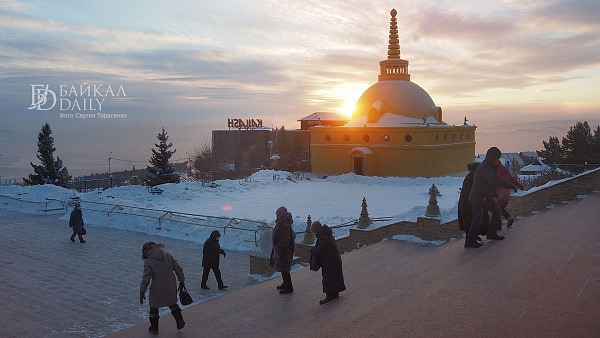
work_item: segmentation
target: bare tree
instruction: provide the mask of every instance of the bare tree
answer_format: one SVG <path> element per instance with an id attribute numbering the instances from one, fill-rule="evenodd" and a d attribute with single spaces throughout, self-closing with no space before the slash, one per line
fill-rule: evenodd
<path id="1" fill-rule="evenodd" d="M 222 158 L 215 149 L 213 149 L 211 142 L 205 139 L 202 143 L 196 145 L 192 155 L 193 164 L 195 169 L 202 173 L 206 173 L 219 170 L 219 165 L 223 162 Z"/>

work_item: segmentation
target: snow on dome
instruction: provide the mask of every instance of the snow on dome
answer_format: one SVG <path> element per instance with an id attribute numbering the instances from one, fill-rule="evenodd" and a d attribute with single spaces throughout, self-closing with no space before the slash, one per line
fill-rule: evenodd
<path id="1" fill-rule="evenodd" d="M 356 109 L 353 114 L 353 118 L 364 116 L 368 115 L 371 109 L 376 109 L 379 116 L 388 113 L 410 117 L 422 120 L 423 116 L 427 117 L 432 116 L 436 113 L 438 108 L 428 93 L 418 85 L 410 81 L 397 80 L 391 81 L 380 81 L 374 84 L 365 91 L 359 99 L 356 105 Z"/>

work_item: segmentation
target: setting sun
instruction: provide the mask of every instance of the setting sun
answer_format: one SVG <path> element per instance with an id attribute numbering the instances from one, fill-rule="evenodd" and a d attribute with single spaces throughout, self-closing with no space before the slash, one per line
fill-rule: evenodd
<path id="1" fill-rule="evenodd" d="M 352 115 L 355 109 L 356 105 L 356 101 L 355 99 L 351 99 L 347 101 L 346 102 L 343 107 L 338 108 L 339 112 L 349 117 L 352 117 Z"/>

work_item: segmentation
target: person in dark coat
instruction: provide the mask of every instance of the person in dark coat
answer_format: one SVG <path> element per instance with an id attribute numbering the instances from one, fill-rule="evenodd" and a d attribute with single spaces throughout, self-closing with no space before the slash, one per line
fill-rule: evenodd
<path id="1" fill-rule="evenodd" d="M 479 162 L 474 162 L 467 165 L 469 172 L 464 179 L 459 198 L 458 213 L 459 228 L 464 231 L 467 236 L 472 222 L 472 205 L 469 201 L 469 196 L 472 188 L 474 175 L 480 164 Z M 479 235 L 485 235 L 488 229 L 489 223 L 489 217 L 488 213 L 484 213 L 483 220 L 479 231 Z M 481 237 L 477 236 L 476 240 L 481 242 Z"/>
<path id="2" fill-rule="evenodd" d="M 73 242 L 75 242 L 75 236 L 77 235 L 81 244 L 87 242 L 83 239 L 83 235 L 82 233 L 84 224 L 81 207 L 80 203 L 76 203 L 70 215 L 69 227 L 73 229 L 73 233 L 70 239 Z"/>
<path id="3" fill-rule="evenodd" d="M 311 232 L 317 237 L 316 246 L 310 249 L 311 254 L 316 256 L 321 266 L 323 291 L 327 297 L 319 301 L 321 305 L 326 303 L 339 297 L 339 292 L 346 290 L 344 281 L 341 256 L 338 251 L 336 243 L 331 230 L 327 225 L 322 225 L 318 221 L 311 223 Z"/>
<path id="4" fill-rule="evenodd" d="M 144 267 L 142 280 L 140 284 L 140 305 L 146 299 L 145 294 L 149 286 L 149 320 L 151 324 L 148 331 L 153 334 L 158 334 L 159 312 L 160 307 L 169 306 L 171 313 L 176 320 L 177 330 L 182 329 L 185 325 L 180 308 L 177 303 L 177 283 L 175 275 L 179 281 L 179 289 L 185 288 L 185 278 L 183 270 L 177 261 L 165 249 L 163 244 L 157 244 L 153 242 L 148 242 L 143 245 L 142 252 L 142 258 L 144 261 Z"/>
<path id="5" fill-rule="evenodd" d="M 486 237 L 493 240 L 503 240 L 504 237 L 497 234 L 501 224 L 501 211 L 497 204 L 493 200 L 496 194 L 496 190 L 497 186 L 506 187 L 514 190 L 518 189 L 513 184 L 501 179 L 497 175 L 497 169 L 500 162 L 501 151 L 496 147 L 492 147 L 487 151 L 485 159 L 476 170 L 473 180 L 473 185 L 469 197 L 469 201 L 472 204 L 473 216 L 472 222 L 465 243 L 465 247 L 470 248 L 478 248 L 482 245 L 476 241 L 485 213 L 489 211 L 492 215 Z"/>
<path id="6" fill-rule="evenodd" d="M 229 286 L 224 285 L 219 267 L 220 259 L 220 255 L 226 256 L 225 250 L 221 249 L 219 241 L 220 235 L 219 231 L 214 230 L 204 244 L 203 249 L 203 259 L 202 257 L 203 274 L 201 284 L 201 288 L 207 290 L 211 289 L 206 285 L 211 268 L 212 269 L 218 283 L 219 290 L 225 289 Z"/>
<path id="7" fill-rule="evenodd" d="M 293 220 L 291 213 L 288 212 L 286 208 L 282 206 L 276 210 L 276 224 L 274 229 L 272 238 L 273 246 L 270 258 L 270 266 L 282 274 L 283 283 L 276 288 L 280 290 L 280 294 L 286 294 L 294 292 L 290 273 L 295 249 L 295 234 L 292 227 Z"/>

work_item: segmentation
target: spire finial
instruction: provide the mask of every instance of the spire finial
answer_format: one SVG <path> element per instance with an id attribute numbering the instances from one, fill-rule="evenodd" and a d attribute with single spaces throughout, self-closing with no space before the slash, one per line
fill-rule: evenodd
<path id="1" fill-rule="evenodd" d="M 388 59 L 400 59 L 400 50 L 398 32 L 397 21 L 396 17 L 397 13 L 396 9 L 392 9 L 390 13 L 392 17 L 390 21 L 390 33 L 389 38 L 388 55 Z"/>

